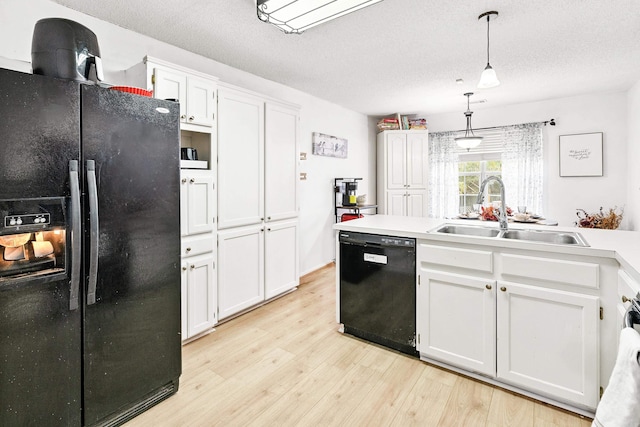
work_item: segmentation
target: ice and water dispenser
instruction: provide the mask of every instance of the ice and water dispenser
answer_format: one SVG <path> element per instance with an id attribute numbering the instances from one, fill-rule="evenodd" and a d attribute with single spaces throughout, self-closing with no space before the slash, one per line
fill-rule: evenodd
<path id="1" fill-rule="evenodd" d="M 0 283 L 7 280 L 65 272 L 66 246 L 66 227 L 64 203 L 65 198 L 39 198 L 37 199 L 7 200 L 0 200 L 0 218 L 2 222 L 0 229 Z"/>

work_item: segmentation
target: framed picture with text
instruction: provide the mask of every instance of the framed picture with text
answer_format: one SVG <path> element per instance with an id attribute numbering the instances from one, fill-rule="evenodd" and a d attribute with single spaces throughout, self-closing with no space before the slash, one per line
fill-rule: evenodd
<path id="1" fill-rule="evenodd" d="M 590 133 L 567 135 L 559 135 L 559 173 L 561 177 L 584 177 L 603 176 L 603 132 L 597 132 L 595 133 Z"/>

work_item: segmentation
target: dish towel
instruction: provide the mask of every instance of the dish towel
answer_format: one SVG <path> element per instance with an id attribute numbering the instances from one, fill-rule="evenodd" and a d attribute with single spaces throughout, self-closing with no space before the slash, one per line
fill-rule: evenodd
<path id="1" fill-rule="evenodd" d="M 592 426 L 597 427 L 640 427 L 640 333 L 631 327 L 621 329 L 617 359 L 613 369 L 609 383 L 596 410 L 595 416 Z"/>

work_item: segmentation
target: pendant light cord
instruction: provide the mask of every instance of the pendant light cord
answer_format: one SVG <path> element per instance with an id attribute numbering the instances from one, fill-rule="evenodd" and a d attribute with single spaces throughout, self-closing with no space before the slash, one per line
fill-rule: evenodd
<path id="1" fill-rule="evenodd" d="M 489 60 L 490 56 L 489 52 L 490 46 L 490 42 L 489 38 L 490 30 L 489 25 L 490 27 L 490 15 L 487 15 L 487 64 L 489 64 Z"/>

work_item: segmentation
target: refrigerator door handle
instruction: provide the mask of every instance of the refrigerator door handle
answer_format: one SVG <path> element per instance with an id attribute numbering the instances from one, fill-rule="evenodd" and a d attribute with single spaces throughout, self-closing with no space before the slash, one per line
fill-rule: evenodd
<path id="1" fill-rule="evenodd" d="M 87 185 L 89 201 L 90 240 L 89 249 L 89 272 L 87 292 L 87 305 L 95 304 L 96 300 L 96 288 L 98 263 L 99 229 L 98 202 L 97 187 L 95 169 L 95 160 L 87 160 L 86 164 L 87 176 Z"/>
<path id="2" fill-rule="evenodd" d="M 79 292 L 81 264 L 81 227 L 80 194 L 78 168 L 78 160 L 71 160 L 69 163 L 69 178 L 71 197 L 71 205 L 70 209 L 71 213 L 71 264 L 70 297 L 70 311 L 75 310 L 79 308 Z"/>

